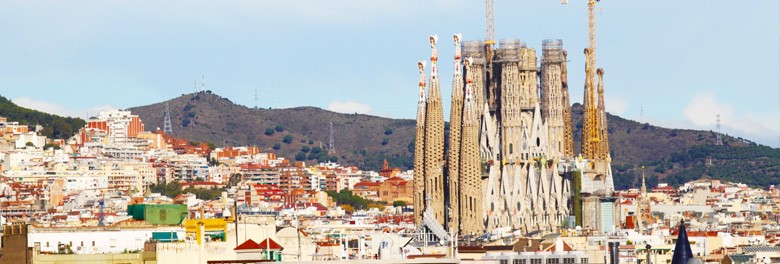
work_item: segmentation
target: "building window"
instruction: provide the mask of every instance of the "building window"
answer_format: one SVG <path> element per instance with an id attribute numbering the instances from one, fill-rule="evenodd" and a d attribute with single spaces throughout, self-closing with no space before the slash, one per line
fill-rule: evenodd
<path id="1" fill-rule="evenodd" d="M 95 242 L 93 239 L 92 244 L 93 248 L 95 246 Z"/>
<path id="2" fill-rule="evenodd" d="M 514 259 L 513 262 L 513 264 L 526 264 L 526 259 Z"/>
<path id="3" fill-rule="evenodd" d="M 159 215 L 159 220 L 162 221 L 167 221 L 167 210 L 160 210 Z"/>
<path id="4" fill-rule="evenodd" d="M 587 264 L 589 263 L 589 259 L 587 258 L 581 258 L 580 263 L 581 264 Z"/>
<path id="5" fill-rule="evenodd" d="M 573 264 L 575 263 L 575 259 L 573 258 L 564 258 L 563 260 L 563 264 Z"/>
<path id="6" fill-rule="evenodd" d="M 542 262 L 542 260 L 540 259 L 531 259 L 530 262 L 530 264 L 541 264 Z"/>
<path id="7" fill-rule="evenodd" d="M 546 263 L 549 264 L 559 264 L 559 259 L 557 258 L 548 258 L 547 260 L 546 258 Z"/>
<path id="8" fill-rule="evenodd" d="M 508 259 L 500 259 L 499 262 L 499 264 L 508 264 Z"/>

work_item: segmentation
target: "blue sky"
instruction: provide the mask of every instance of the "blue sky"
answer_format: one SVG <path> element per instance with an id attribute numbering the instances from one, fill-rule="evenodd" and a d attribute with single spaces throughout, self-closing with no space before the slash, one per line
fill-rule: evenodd
<path id="1" fill-rule="evenodd" d="M 154 103 L 194 91 L 193 83 L 205 74 L 206 88 L 239 104 L 254 106 L 254 90 L 258 90 L 259 106 L 275 108 L 310 105 L 342 112 L 359 112 L 397 118 L 414 118 L 416 109 L 417 60 L 429 57 L 428 34 L 440 34 L 440 69 L 445 106 L 449 101 L 453 50 L 450 35 L 459 32 L 467 39 L 484 39 L 484 1 L 421 0 L 182 1 L 51 1 L 4 1 L 0 13 L 0 94 L 22 105 L 63 115 L 86 116 L 107 108 L 123 108 Z M 608 111 L 635 120 L 640 120 L 667 127 L 714 130 L 716 115 L 720 113 L 724 132 L 780 148 L 780 4 L 776 1 L 669 1 L 604 0 L 599 3 L 597 14 L 598 64 L 605 69 L 605 86 Z M 538 50 L 543 39 L 560 38 L 569 52 L 569 81 L 572 100 L 581 102 L 587 25 L 585 0 L 571 0 L 563 6 L 559 0 L 525 1 L 495 0 L 496 38 L 519 38 Z"/>

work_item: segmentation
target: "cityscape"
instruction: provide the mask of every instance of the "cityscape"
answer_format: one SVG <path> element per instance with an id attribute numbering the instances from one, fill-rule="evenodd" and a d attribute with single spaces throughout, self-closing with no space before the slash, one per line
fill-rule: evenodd
<path id="1" fill-rule="evenodd" d="M 403 95 L 376 90 L 377 102 L 403 98 L 410 114 L 416 98 L 416 117 L 389 118 L 353 102 L 326 109 L 311 106 L 273 107 L 258 102 L 288 92 L 295 98 L 319 97 L 291 87 L 276 87 L 269 93 L 252 89 L 234 102 L 206 82 L 206 74 L 200 74 L 192 87 L 138 106 L 95 108 L 103 96 L 122 97 L 126 90 L 83 93 L 79 103 L 89 109 L 85 116 L 39 107 L 20 97 L 2 97 L 26 92 L 1 81 L 0 100 L 0 263 L 195 263 L 202 264 L 280 262 L 304 263 L 629 264 L 716 264 L 780 263 L 780 141 L 772 120 L 756 131 L 770 131 L 767 136 L 747 133 L 752 123 L 737 120 L 728 104 L 706 113 L 710 127 L 673 126 L 645 117 L 641 106 L 637 117 L 613 110 L 615 87 L 607 73 L 618 66 L 613 56 L 632 56 L 612 44 L 603 49 L 598 34 L 610 34 L 597 21 L 606 12 L 609 16 L 611 0 L 554 1 L 557 8 L 575 9 L 587 19 L 576 24 L 583 30 L 577 41 L 560 38 L 531 39 L 496 26 L 496 17 L 522 22 L 524 18 L 502 12 L 503 1 L 486 0 L 470 23 L 484 25 L 485 30 L 427 34 L 404 40 L 421 59 L 406 62 Z M 779 120 L 780 104 L 769 106 L 769 117 Z M 349 98 L 350 94 L 333 91 L 336 96 Z M 765 76 L 771 85 L 779 76 Z M 339 67 L 340 61 L 328 61 L 328 65 Z M 288 75 L 300 77 L 297 69 Z"/>

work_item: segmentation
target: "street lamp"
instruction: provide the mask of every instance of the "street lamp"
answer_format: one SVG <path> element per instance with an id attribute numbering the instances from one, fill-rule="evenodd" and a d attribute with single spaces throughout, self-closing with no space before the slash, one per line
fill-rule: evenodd
<path id="1" fill-rule="evenodd" d="M 650 249 L 652 248 L 651 245 L 647 244 L 646 244 L 645 248 L 647 249 L 646 256 L 646 264 L 651 264 L 650 259 Z"/>

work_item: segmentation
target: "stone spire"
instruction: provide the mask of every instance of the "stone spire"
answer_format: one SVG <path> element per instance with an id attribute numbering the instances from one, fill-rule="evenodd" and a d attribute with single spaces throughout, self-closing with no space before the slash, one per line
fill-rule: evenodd
<path id="1" fill-rule="evenodd" d="M 418 61 L 418 68 L 420 76 L 419 85 L 417 113 L 417 118 L 414 155 L 413 195 L 414 217 L 416 226 L 420 226 L 422 219 L 422 215 L 425 204 L 424 205 L 425 199 L 424 193 L 425 187 L 425 165 L 424 161 L 425 139 L 425 113 L 426 109 L 425 94 L 426 79 L 425 74 L 425 61 Z"/>
<path id="2" fill-rule="evenodd" d="M 484 231 L 482 207 L 482 197 L 484 196 L 481 177 L 480 153 L 479 144 L 480 114 L 477 96 L 473 86 L 475 76 L 479 76 L 483 73 L 472 69 L 472 58 L 467 58 L 464 62 L 466 80 L 465 93 L 462 116 L 462 123 L 460 149 L 461 150 L 459 167 L 460 208 L 461 234 L 480 234 Z"/>
<path id="3" fill-rule="evenodd" d="M 562 84 L 562 66 L 563 62 L 562 57 L 562 41 L 558 39 L 543 40 L 543 55 L 541 71 L 541 112 L 542 118 L 548 123 L 548 145 L 549 157 L 557 159 L 563 157 L 564 149 L 564 128 L 565 124 L 563 116 L 564 109 L 568 107 L 564 103 L 564 98 Z"/>
<path id="4" fill-rule="evenodd" d="M 568 83 L 567 78 L 567 68 L 566 64 L 567 58 L 567 54 L 566 50 L 562 50 L 561 77 L 561 84 L 563 101 L 564 108 L 563 109 L 564 135 L 564 140 L 563 155 L 566 157 L 574 157 L 573 136 L 572 122 L 571 115 L 571 105 L 569 97 Z"/>
<path id="5" fill-rule="evenodd" d="M 443 113 L 437 68 L 438 53 L 436 47 L 438 37 L 432 34 L 429 39 L 432 51 L 431 60 L 431 74 L 428 98 L 426 103 L 425 124 L 425 152 L 424 156 L 425 178 L 425 197 L 432 199 L 430 204 L 434 215 L 439 223 L 444 225 L 444 185 L 443 178 L 444 156 L 444 128 Z"/>
<path id="6" fill-rule="evenodd" d="M 598 152 L 598 158 L 603 160 L 610 161 L 611 159 L 610 154 L 610 150 L 608 138 L 607 114 L 605 106 L 604 97 L 604 88 L 603 79 L 604 71 L 601 67 L 597 70 L 598 80 L 598 112 L 599 116 L 598 125 L 599 136 L 600 142 Z"/>
<path id="7" fill-rule="evenodd" d="M 583 104 L 582 127 L 582 135 L 581 140 L 582 146 L 581 150 L 582 156 L 586 159 L 593 159 L 597 157 L 598 139 L 598 110 L 595 104 L 593 70 L 590 65 L 590 60 L 592 60 L 590 50 L 586 48 L 584 52 L 586 56 L 586 73 L 585 88 Z"/>
<path id="8" fill-rule="evenodd" d="M 457 234 L 459 219 L 459 170 L 461 131 L 463 104 L 463 91 L 464 87 L 463 82 L 463 77 L 461 65 L 461 48 L 460 46 L 461 34 L 454 34 L 453 37 L 455 48 L 454 66 L 455 70 L 453 75 L 450 123 L 449 146 L 447 164 L 448 171 L 447 178 L 449 197 L 447 207 L 450 208 L 448 225 L 448 229 Z"/>

